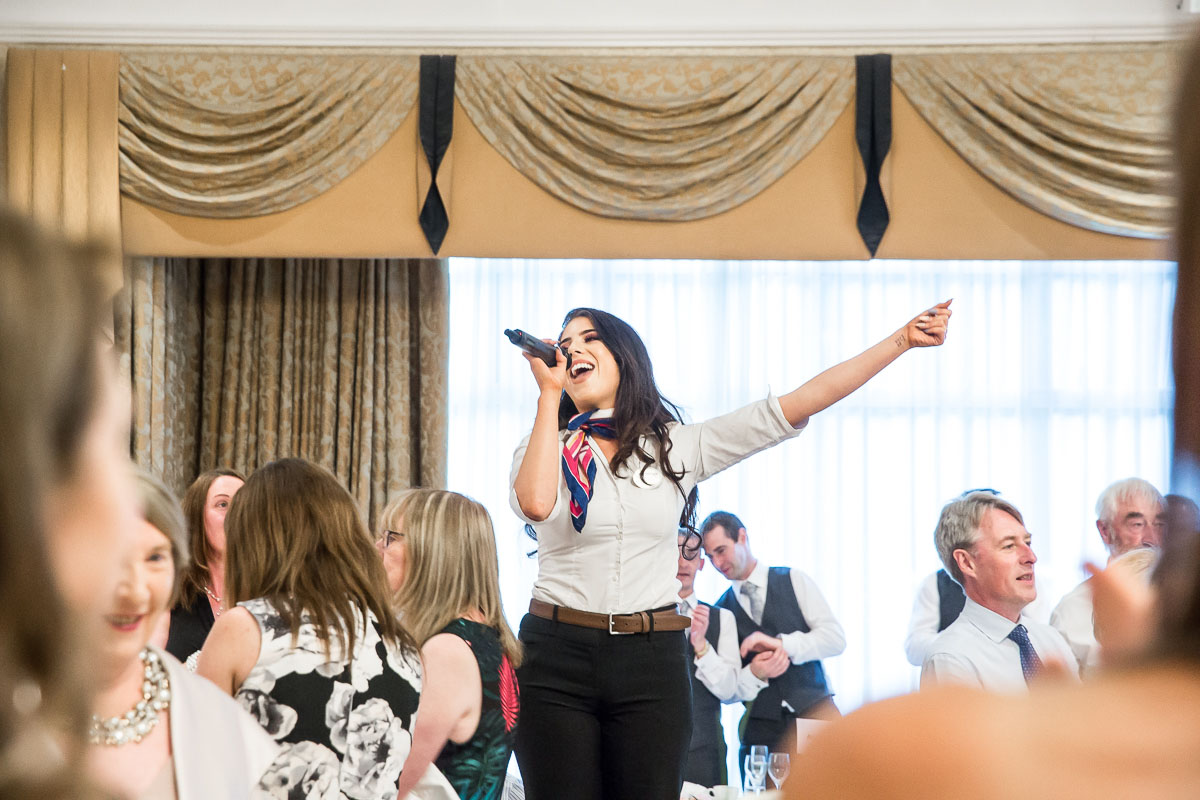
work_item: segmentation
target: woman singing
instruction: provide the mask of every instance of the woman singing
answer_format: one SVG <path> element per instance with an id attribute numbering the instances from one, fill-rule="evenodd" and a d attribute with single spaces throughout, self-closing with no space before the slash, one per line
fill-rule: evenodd
<path id="1" fill-rule="evenodd" d="M 750 455 L 796 435 L 810 417 L 853 392 L 909 348 L 942 344 L 951 312 L 948 301 L 920 314 L 890 337 L 778 398 L 773 396 L 700 424 L 682 425 L 677 408 L 658 392 L 646 347 L 630 325 L 606 312 L 582 307 L 567 313 L 555 368 L 527 355 L 540 394 L 533 429 L 514 454 L 510 499 L 514 511 L 537 531 L 539 568 L 530 608 L 519 629 L 526 657 L 518 673 L 522 694 L 522 718 L 517 730 L 516 751 L 529 800 L 557 798 L 674 800 L 679 795 L 682 765 L 690 736 L 690 692 L 683 631 L 689 620 L 676 614 L 677 527 L 695 527 L 695 485 Z"/>

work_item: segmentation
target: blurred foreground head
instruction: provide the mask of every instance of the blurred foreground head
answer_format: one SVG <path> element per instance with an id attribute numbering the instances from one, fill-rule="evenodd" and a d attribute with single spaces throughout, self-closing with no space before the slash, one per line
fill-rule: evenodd
<path id="1" fill-rule="evenodd" d="M 111 363 L 103 353 L 101 333 L 106 301 L 97 267 L 98 252 L 72 246 L 42 231 L 16 213 L 0 207 L 0 667 L 0 795 L 6 798 L 80 796 L 75 780 L 75 749 L 86 718 L 87 702 L 76 678 L 75 661 L 93 640 L 78 621 L 91 601 L 108 595 L 116 580 L 119 562 L 137 516 L 128 460 L 128 401 L 120 396 Z"/>

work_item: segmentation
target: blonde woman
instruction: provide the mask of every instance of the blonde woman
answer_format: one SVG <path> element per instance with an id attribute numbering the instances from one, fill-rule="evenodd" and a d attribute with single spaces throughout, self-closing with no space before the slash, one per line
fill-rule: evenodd
<path id="1" fill-rule="evenodd" d="M 180 573 L 188 562 L 184 521 L 177 500 L 157 479 L 140 472 L 136 479 L 145 518 L 136 525 L 133 548 L 126 554 L 119 582 L 111 597 L 97 605 L 103 613 L 104 634 L 92 660 L 98 686 L 89 733 L 89 768 L 97 783 L 120 796 L 142 800 L 201 800 L 211 797 L 248 797 L 279 748 L 245 711 L 210 683 L 189 673 L 178 660 L 148 644 L 153 632 L 170 607 Z"/>
<path id="2" fill-rule="evenodd" d="M 377 542 L 403 623 L 421 645 L 426 679 L 407 767 L 399 783 L 399 797 L 406 797 L 430 763 L 435 763 L 462 800 L 494 800 L 501 797 L 513 743 L 519 708 L 519 694 L 514 669 L 521 661 L 521 647 L 506 622 L 501 605 L 495 539 L 490 516 L 483 506 L 457 492 L 418 488 L 393 501 L 382 514 L 382 533 Z"/>
<path id="3" fill-rule="evenodd" d="M 226 599 L 233 604 L 216 621 L 201 651 L 197 672 L 240 701 L 275 740 L 286 746 L 263 780 L 264 789 L 276 797 L 336 797 L 338 792 L 355 800 L 393 800 L 409 752 L 413 719 L 418 707 L 422 671 L 415 643 L 396 620 L 384 571 L 354 500 L 329 471 L 301 459 L 280 459 L 255 471 L 233 499 L 226 520 Z"/>

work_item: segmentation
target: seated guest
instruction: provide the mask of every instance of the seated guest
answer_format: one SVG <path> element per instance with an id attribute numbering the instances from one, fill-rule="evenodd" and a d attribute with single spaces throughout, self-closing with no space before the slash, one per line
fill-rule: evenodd
<path id="1" fill-rule="evenodd" d="M 139 515 L 130 475 L 128 394 L 119 391 L 114 364 L 100 346 L 105 300 L 95 254 L 44 233 L 29 221 L 0 206 L 0 666 L 0 796 L 9 800 L 65 800 L 88 796 L 82 766 L 89 699 L 84 677 L 105 625 L 94 605 L 111 597 Z"/>
<path id="2" fill-rule="evenodd" d="M 704 565 L 700 541 L 682 529 L 678 539 L 680 551 L 676 576 L 681 583 L 679 612 L 691 618 L 688 642 L 692 683 L 692 736 L 683 774 L 684 781 L 708 787 L 727 784 L 726 746 L 721 720 L 721 704 L 742 700 L 753 700 L 767 684 L 767 680 L 784 673 L 790 662 L 775 651 L 758 653 L 748 666 L 742 667 L 735 616 L 730 610 L 699 601 L 694 592 L 695 575 Z"/>
<path id="3" fill-rule="evenodd" d="M 279 748 L 239 705 L 207 681 L 190 674 L 175 658 L 147 645 L 156 626 L 169 607 L 177 576 L 187 561 L 183 518 L 176 500 L 158 480 L 141 473 L 138 482 L 145 518 L 137 527 L 133 550 L 129 552 L 115 594 L 100 605 L 107 630 L 94 660 L 98 688 L 89 732 L 89 769 L 100 786 L 128 798 L 198 800 L 221 797 L 248 797 Z"/>
<path id="4" fill-rule="evenodd" d="M 410 752 L 399 782 L 399 798 L 405 797 L 433 762 L 461 798 L 473 800 L 499 800 L 502 796 L 519 713 L 519 692 L 514 669 L 521 662 L 521 647 L 505 620 L 501 603 L 495 538 L 490 517 L 482 505 L 460 494 L 438 489 L 416 489 L 401 496 L 384 510 L 381 521 L 383 530 L 378 544 L 403 624 L 420 645 L 425 678 Z"/>
<path id="5" fill-rule="evenodd" d="M 360 800 L 393 800 L 410 745 L 412 725 L 419 698 L 421 671 L 418 651 L 392 612 L 386 574 L 352 497 L 329 471 L 301 459 L 280 459 L 254 471 L 233 500 L 226 521 L 227 550 L 226 603 L 235 603 L 216 620 L 201 652 L 197 671 L 237 698 L 277 742 L 287 745 L 263 780 L 277 796 L 323 797 L 337 791 Z"/>
<path id="6" fill-rule="evenodd" d="M 201 473 L 184 493 L 182 505 L 188 528 L 190 561 L 180 580 L 179 598 L 170 615 L 168 637 L 164 648 L 194 671 L 196 658 L 215 620 L 225 609 L 223 602 L 225 575 L 225 539 L 224 520 L 232 498 L 244 483 L 244 477 L 232 470 L 220 468 Z"/>
<path id="7" fill-rule="evenodd" d="M 734 614 L 744 666 L 758 660 L 764 675 L 783 667 L 759 692 L 750 709 L 742 735 L 738 765 L 742 765 L 751 745 L 764 745 L 774 749 L 793 728 L 796 717 L 830 720 L 840 717 L 820 659 L 840 655 L 845 649 L 845 634 L 815 582 L 801 571 L 783 567 L 768 567 L 755 559 L 749 547 L 747 531 L 738 516 L 719 510 L 709 515 L 700 526 L 705 553 L 719 571 L 734 583 L 716 603 Z"/>
<path id="8" fill-rule="evenodd" d="M 1129 478 L 1113 483 L 1102 492 L 1096 503 L 1096 526 L 1111 560 L 1134 549 L 1147 545 L 1158 546 L 1161 542 L 1166 520 L 1166 506 L 1163 497 L 1150 483 L 1139 478 Z M 1098 646 L 1093 633 L 1092 602 L 1090 579 L 1084 581 L 1064 596 L 1051 614 L 1050 623 L 1068 642 L 1083 672 L 1094 668 L 1099 660 Z"/>
<path id="9" fill-rule="evenodd" d="M 944 506 L 934 535 L 938 553 L 949 574 L 962 585 L 966 598 L 962 613 L 933 643 L 923 665 L 921 681 L 922 689 L 935 684 L 955 683 L 996 691 L 1025 691 L 1026 685 L 1042 668 L 1047 658 L 1066 663 L 1072 671 L 1077 669 L 1072 652 L 1058 632 L 1021 614 L 1036 597 L 1034 570 L 1036 559 L 1019 510 L 1005 500 L 987 492 L 973 492 Z"/>

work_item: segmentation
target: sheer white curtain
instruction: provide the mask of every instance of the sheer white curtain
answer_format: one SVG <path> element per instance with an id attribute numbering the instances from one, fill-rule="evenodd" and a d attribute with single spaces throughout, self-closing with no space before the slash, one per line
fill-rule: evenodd
<path id="1" fill-rule="evenodd" d="M 566 311 L 577 306 L 603 307 L 633 324 L 648 345 L 661 391 L 697 421 L 792 387 L 887 336 L 933 302 L 954 298 L 950 335 L 944 348 L 909 352 L 854 396 L 813 418 L 801 437 L 748 460 L 700 486 L 700 514 L 730 509 L 745 521 L 754 553 L 765 562 L 803 569 L 820 585 L 847 632 L 847 652 L 826 662 L 842 710 L 914 687 L 914 673 L 902 651 L 915 586 L 938 565 L 931 534 L 942 504 L 966 488 L 991 487 L 1001 491 L 1024 512 L 1038 558 L 1039 585 L 1047 610 L 1081 578 L 1080 562 L 1103 557 L 1092 510 L 1098 493 L 1113 480 L 1137 474 L 1162 487 L 1167 483 L 1170 431 L 1169 321 L 1174 289 L 1174 265 L 1167 262 L 746 262 L 451 259 L 450 486 L 486 504 L 496 524 L 506 611 L 515 626 L 526 608 L 537 563 L 507 500 L 512 450 L 533 423 L 536 392 L 527 364 L 500 333 L 506 326 L 555 337 Z M 698 576 L 698 594 L 713 601 L 725 587 L 725 580 L 710 566 Z"/>

